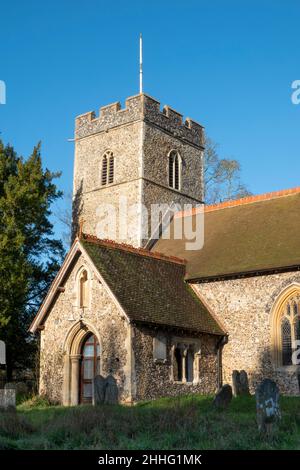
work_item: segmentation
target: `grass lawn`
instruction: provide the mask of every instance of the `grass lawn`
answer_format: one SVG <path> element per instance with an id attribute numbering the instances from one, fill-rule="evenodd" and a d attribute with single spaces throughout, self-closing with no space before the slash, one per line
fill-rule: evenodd
<path id="1" fill-rule="evenodd" d="M 258 433 L 256 424 L 255 397 L 234 398 L 228 410 L 219 412 L 211 407 L 212 397 L 192 395 L 180 398 L 167 398 L 154 401 L 141 403 L 133 407 L 117 406 L 81 406 L 70 408 L 48 405 L 39 398 L 32 399 L 18 405 L 17 411 L 0 412 L 0 449 L 96 449 L 100 450 L 121 449 L 159 450 L 194 449 L 300 449 L 300 397 L 281 397 L 282 419 L 272 438 L 266 439 Z"/>

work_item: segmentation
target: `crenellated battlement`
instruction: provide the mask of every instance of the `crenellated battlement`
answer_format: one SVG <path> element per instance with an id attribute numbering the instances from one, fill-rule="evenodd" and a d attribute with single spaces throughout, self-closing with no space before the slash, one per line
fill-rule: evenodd
<path id="1" fill-rule="evenodd" d="M 116 127 L 125 125 L 136 121 L 143 120 L 156 126 L 159 127 L 178 138 L 180 138 L 198 147 L 203 147 L 204 143 L 204 137 L 203 126 L 189 118 L 183 121 L 183 115 L 168 106 L 164 106 L 161 111 L 160 102 L 145 94 L 140 94 L 127 98 L 123 110 L 119 101 L 100 108 L 98 118 L 94 112 L 88 112 L 77 117 L 75 123 L 75 136 L 77 140 L 100 132 L 104 132 Z"/>

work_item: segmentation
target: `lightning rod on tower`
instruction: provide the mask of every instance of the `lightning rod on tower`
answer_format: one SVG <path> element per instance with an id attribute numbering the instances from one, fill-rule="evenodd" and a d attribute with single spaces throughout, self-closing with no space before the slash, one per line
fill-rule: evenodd
<path id="1" fill-rule="evenodd" d="M 143 47 L 142 40 L 142 33 L 140 33 L 140 75 L 139 73 L 140 79 L 140 93 L 143 93 L 143 68 L 142 47 Z"/>

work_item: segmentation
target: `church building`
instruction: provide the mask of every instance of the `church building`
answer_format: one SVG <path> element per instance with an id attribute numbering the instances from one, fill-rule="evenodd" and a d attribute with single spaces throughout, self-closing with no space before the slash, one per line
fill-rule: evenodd
<path id="1" fill-rule="evenodd" d="M 70 405 L 93 402 L 93 380 L 96 375 L 112 376 L 117 384 L 119 402 L 129 403 L 166 396 L 194 393 L 212 394 L 224 383 L 231 383 L 232 371 L 244 369 L 248 373 L 251 391 L 264 376 L 275 379 L 283 393 L 299 394 L 300 368 L 295 362 L 296 344 L 300 339 L 300 244 L 298 232 L 300 201 L 300 188 L 227 202 L 205 207 L 203 193 L 203 167 L 204 131 L 202 126 L 167 106 L 161 110 L 159 102 L 144 93 L 126 99 L 124 110 L 118 102 L 102 107 L 98 117 L 92 112 L 77 117 L 75 125 L 75 151 L 73 207 L 73 244 L 30 328 L 31 332 L 40 334 L 40 392 L 54 402 Z M 203 217 L 203 247 L 189 250 L 185 235 L 178 237 L 175 229 L 176 221 L 190 222 L 193 227 L 199 214 Z M 157 205 L 176 209 L 167 226 L 161 216 L 155 231 L 151 220 L 152 208 Z M 128 206 L 125 232 L 120 207 Z"/>

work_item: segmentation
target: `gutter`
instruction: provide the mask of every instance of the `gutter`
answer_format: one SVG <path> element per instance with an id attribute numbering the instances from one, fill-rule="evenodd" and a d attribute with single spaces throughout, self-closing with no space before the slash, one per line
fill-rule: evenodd
<path id="1" fill-rule="evenodd" d="M 297 265 L 292 265 L 280 267 L 268 268 L 263 268 L 255 270 L 229 273 L 212 275 L 211 276 L 193 277 L 187 277 L 187 274 L 185 279 L 187 283 L 192 284 L 197 284 L 211 282 L 226 281 L 226 280 L 243 278 L 259 276 L 265 275 L 269 275 L 286 272 L 295 271 L 300 271 L 300 264 L 295 264 Z"/>

